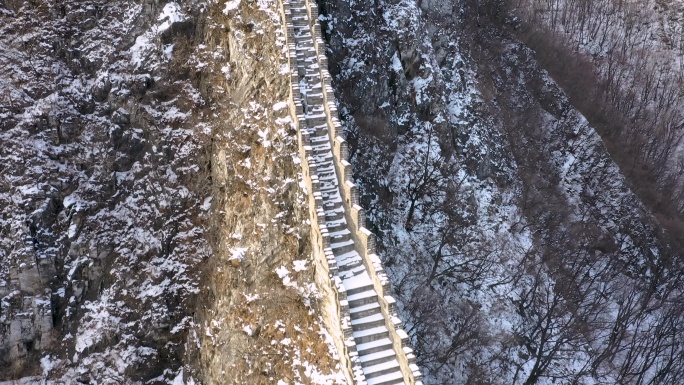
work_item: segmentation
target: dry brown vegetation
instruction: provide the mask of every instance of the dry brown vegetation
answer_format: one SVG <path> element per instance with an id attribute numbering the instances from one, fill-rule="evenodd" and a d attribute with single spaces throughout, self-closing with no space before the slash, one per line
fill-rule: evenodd
<path id="1" fill-rule="evenodd" d="M 297 184 L 299 167 L 291 158 L 297 151 L 296 133 L 286 124 L 275 122 L 288 116 L 287 109 L 274 112 L 272 105 L 289 97 L 288 77 L 275 71 L 285 60 L 274 40 L 278 26 L 253 4 L 243 2 L 238 13 L 223 15 L 223 4 L 216 4 L 210 10 L 211 18 L 200 32 L 210 51 L 222 52 L 226 61 L 211 60 L 209 69 L 202 72 L 201 88 L 213 111 L 204 117 L 215 127 L 208 154 L 211 173 L 212 221 L 210 238 L 213 252 L 206 270 L 196 317 L 195 337 L 190 340 L 200 379 L 205 384 L 273 384 L 279 381 L 309 383 L 305 364 L 327 375 L 333 372 L 337 364 L 326 341 L 315 292 L 308 287 L 314 283 L 307 209 L 303 195 Z M 285 286 L 274 270 L 281 267 L 288 268 L 292 280 L 299 288 Z M 306 260 L 308 269 L 298 272 L 293 270 L 293 260 Z M 234 258 L 234 251 L 243 250 L 243 258 Z M 228 75 L 221 71 L 227 63 L 230 69 Z M 264 144 L 264 132 L 270 143 Z"/>

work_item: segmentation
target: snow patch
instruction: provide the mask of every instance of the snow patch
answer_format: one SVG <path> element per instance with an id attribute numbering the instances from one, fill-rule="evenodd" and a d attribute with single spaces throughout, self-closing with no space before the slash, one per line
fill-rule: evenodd
<path id="1" fill-rule="evenodd" d="M 241 2 L 241 0 L 231 0 L 226 2 L 225 7 L 223 11 L 224 14 L 229 14 L 229 12 L 234 10 L 238 8 Z"/>
<path id="2" fill-rule="evenodd" d="M 157 27 L 157 31 L 160 32 L 167 30 L 173 23 L 178 22 L 184 21 L 186 19 L 185 15 L 181 11 L 180 5 L 174 2 L 170 2 L 165 5 L 162 12 L 158 18 L 158 21 L 162 21 L 164 22 Z"/>
<path id="3" fill-rule="evenodd" d="M 279 111 L 283 109 L 287 108 L 287 102 L 283 101 L 282 101 L 273 105 L 273 110 L 275 111 Z"/>
<path id="4" fill-rule="evenodd" d="M 230 250 L 231 256 L 228 261 L 235 260 L 236 260 L 240 262 L 243 260 L 248 249 L 246 248 L 234 248 Z"/>
<path id="5" fill-rule="evenodd" d="M 306 269 L 306 265 L 307 261 L 305 260 L 294 260 L 293 263 L 295 272 L 305 271 Z"/>

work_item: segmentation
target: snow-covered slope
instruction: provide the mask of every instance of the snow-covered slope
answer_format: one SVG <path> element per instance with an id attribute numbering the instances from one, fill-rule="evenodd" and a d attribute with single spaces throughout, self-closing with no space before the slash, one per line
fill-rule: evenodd
<path id="1" fill-rule="evenodd" d="M 205 102 L 190 81 L 173 81 L 171 65 L 185 59 L 181 54 L 174 56 L 172 36 L 192 32 L 178 28 L 186 14 L 175 2 L 155 8 L 132 2 L 44 3 L 8 3 L 2 8 L 1 43 L 2 88 L 0 92 L 2 123 L 2 247 L 2 358 L 12 369 L 5 379 L 26 374 L 42 374 L 72 382 L 120 383 L 130 381 L 174 379 L 180 373 L 186 333 L 192 322 L 190 304 L 199 290 L 198 271 L 209 250 L 202 233 L 208 207 L 202 204 L 209 192 L 192 178 L 206 172 L 197 155 L 208 139 L 206 126 L 198 125 L 193 109 Z"/>
<path id="2" fill-rule="evenodd" d="M 593 128 L 534 59 L 534 52 L 514 39 L 505 23 L 515 22 L 490 2 L 408 1 L 321 2 L 335 87 L 354 156 L 352 161 L 369 215 L 381 236 L 383 258 L 401 306 L 427 383 L 545 384 L 558 383 L 601 384 L 673 383 L 684 366 L 678 355 L 684 347 L 675 326 L 680 322 L 681 265 L 677 253 L 668 247 L 659 227 L 632 191 Z"/>

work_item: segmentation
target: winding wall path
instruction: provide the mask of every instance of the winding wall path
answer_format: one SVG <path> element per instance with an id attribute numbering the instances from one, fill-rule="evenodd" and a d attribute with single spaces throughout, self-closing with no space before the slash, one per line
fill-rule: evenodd
<path id="1" fill-rule="evenodd" d="M 389 283 L 375 251 L 375 237 L 366 229 L 364 211 L 358 204 L 358 190 L 352 181 L 346 141 L 340 125 L 327 67 L 324 42 L 321 37 L 317 6 L 305 0 L 282 0 L 282 10 L 286 25 L 289 63 L 291 70 L 291 111 L 297 127 L 303 175 L 309 189 L 313 208 L 310 212 L 313 236 L 318 249 L 317 267 L 326 271 L 336 298 L 332 319 L 339 330 L 337 344 L 343 368 L 355 384 L 382 385 L 405 384 L 422 384 L 421 377 L 412 349 L 408 345 L 408 338 L 397 315 L 395 301 L 389 294 Z"/>

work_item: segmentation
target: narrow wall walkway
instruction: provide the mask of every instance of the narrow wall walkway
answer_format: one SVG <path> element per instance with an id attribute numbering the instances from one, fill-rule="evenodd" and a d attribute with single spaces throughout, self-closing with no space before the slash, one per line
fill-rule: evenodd
<path id="1" fill-rule="evenodd" d="M 355 383 L 372 385 L 423 384 L 412 350 L 407 345 L 408 337 L 401 328 L 401 322 L 396 316 L 393 297 L 384 294 L 390 288 L 377 256 L 373 253 L 370 234 L 365 228 L 362 210 L 355 204 L 356 222 L 349 211 L 352 206 L 355 186 L 350 182 L 351 172 L 346 157 L 346 145 L 340 129 L 334 103 L 320 29 L 316 4 L 304 0 L 283 1 L 287 26 L 292 78 L 299 81 L 293 85 L 293 95 L 300 135 L 307 159 L 309 182 L 317 187 L 312 192 L 317 202 L 321 202 L 322 209 L 317 218 L 321 232 L 329 241 L 329 248 L 333 257 L 331 273 L 338 282 L 338 296 L 342 331 L 353 340 L 345 345 L 353 370 L 361 368 L 362 373 L 354 373 Z M 366 241 L 360 243 L 359 230 Z"/>

